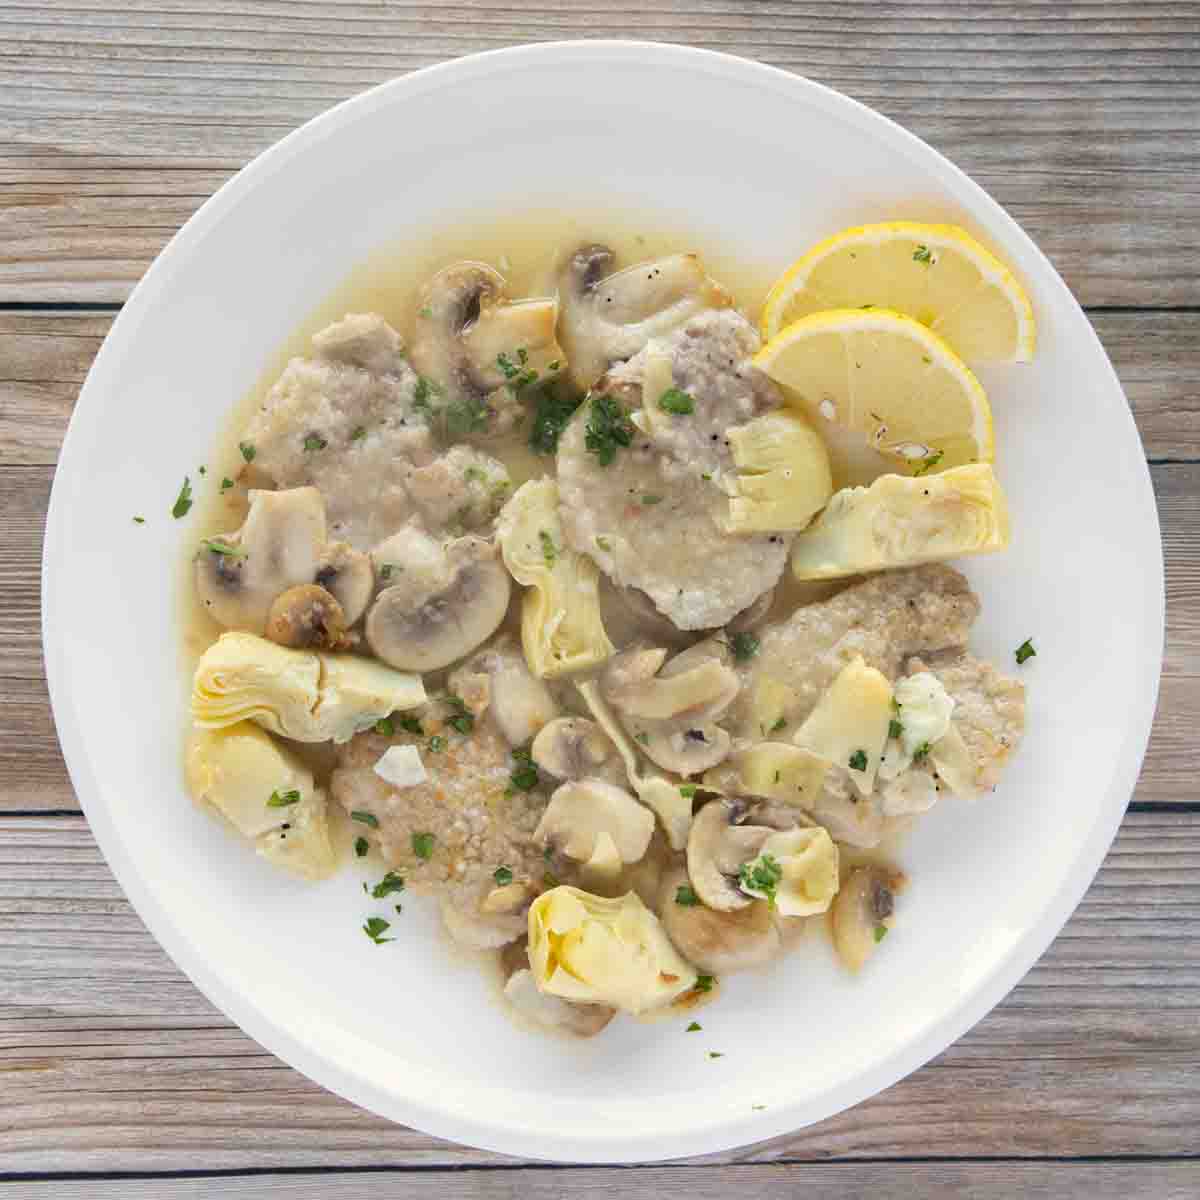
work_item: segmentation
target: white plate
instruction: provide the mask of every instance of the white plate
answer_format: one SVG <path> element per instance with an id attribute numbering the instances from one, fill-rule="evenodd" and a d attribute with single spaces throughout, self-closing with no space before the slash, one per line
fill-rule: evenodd
<path id="1" fill-rule="evenodd" d="M 1060 929 L 1098 869 L 1133 788 L 1151 723 L 1162 650 L 1163 590 L 1158 526 L 1146 463 L 1124 395 L 1095 334 L 1059 276 L 1019 227 L 967 177 L 912 135 L 843 96 L 780 71 L 711 53 L 655 44 L 583 43 L 520 48 L 458 60 L 379 87 L 319 117 L 266 152 L 208 201 L 158 258 L 121 313 L 90 373 L 69 429 L 54 485 L 44 555 L 44 640 L 56 722 L 73 781 L 102 850 L 142 918 L 195 984 L 257 1040 L 323 1085 L 374 1111 L 431 1133 L 516 1155 L 593 1161 L 642 1160 L 718 1151 L 816 1122 L 886 1087 L 952 1043 L 1013 986 Z M 186 799 L 179 770 L 185 701 L 180 679 L 174 569 L 190 527 L 166 516 L 182 476 L 208 455 L 228 413 L 289 334 L 355 263 L 405 229 L 441 228 L 449 210 L 518 208 L 606 200 L 713 232 L 751 260 L 784 265 L 812 241 L 850 223 L 899 216 L 960 222 L 994 247 L 1030 288 L 1041 337 L 1034 365 L 986 372 L 997 420 L 999 470 L 1013 505 L 1013 549 L 968 568 L 985 604 L 973 645 L 1011 670 L 1013 648 L 1032 635 L 1039 655 L 1020 672 L 1029 686 L 1029 732 L 999 791 L 971 807 L 947 801 L 925 821 L 903 857 L 914 879 L 897 930 L 858 982 L 846 979 L 818 946 L 766 974 L 735 977 L 702 1017 L 703 1033 L 623 1020 L 589 1043 L 566 1043 L 517 1032 L 497 1008 L 478 972 L 447 954 L 428 909 L 408 903 L 394 946 L 374 947 L 358 930 L 365 914 L 354 872 L 311 888 L 267 868 Z"/>

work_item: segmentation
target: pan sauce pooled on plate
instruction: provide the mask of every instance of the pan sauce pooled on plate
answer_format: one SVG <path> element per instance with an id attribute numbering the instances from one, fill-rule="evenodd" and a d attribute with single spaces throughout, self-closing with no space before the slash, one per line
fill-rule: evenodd
<path id="1" fill-rule="evenodd" d="M 354 854 L 384 867 L 363 932 L 385 945 L 402 890 L 436 897 L 448 935 L 470 948 L 500 952 L 509 1003 L 531 1024 L 586 1037 L 600 1032 L 618 1011 L 637 1014 L 696 1004 L 725 976 L 783 955 L 806 918 L 820 918 L 847 968 L 858 971 L 897 921 L 903 872 L 863 856 L 947 795 L 971 799 L 994 788 L 1024 729 L 1024 687 L 966 650 L 980 602 L 946 557 L 1004 549 L 1010 529 L 987 437 L 971 463 L 953 421 L 940 448 L 937 415 L 964 411 L 944 380 L 963 380 L 977 427 L 992 428 L 981 386 L 935 333 L 937 401 L 890 403 L 907 424 L 890 432 L 865 417 L 888 370 L 869 361 L 861 376 L 824 363 L 893 354 L 910 318 L 880 308 L 867 325 L 848 308 L 824 314 L 808 282 L 800 331 L 773 312 L 768 345 L 694 253 L 621 264 L 609 248 L 590 243 L 549 264 L 557 295 L 520 297 L 494 265 L 469 260 L 444 266 L 422 288 L 408 341 L 379 314 L 354 312 L 313 336 L 310 353 L 292 360 L 237 436 L 245 511 L 239 527 L 203 540 L 193 563 L 196 597 L 220 630 L 195 667 L 186 775 L 194 799 L 220 813 L 264 858 L 302 878 L 323 879 L 338 870 L 336 828 L 350 828 Z M 833 444 L 848 429 L 885 454 L 871 486 L 847 487 Z M 922 244 L 913 267 L 935 273 L 939 257 Z M 917 294 L 933 275 L 917 276 L 887 294 Z"/>

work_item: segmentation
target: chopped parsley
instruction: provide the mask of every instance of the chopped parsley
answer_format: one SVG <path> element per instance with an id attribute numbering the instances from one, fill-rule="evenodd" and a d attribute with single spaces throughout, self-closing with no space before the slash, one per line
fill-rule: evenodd
<path id="1" fill-rule="evenodd" d="M 888 736 L 892 739 L 899 739 L 903 731 L 903 725 L 899 720 L 892 718 L 889 722 Z"/>
<path id="2" fill-rule="evenodd" d="M 707 1056 L 711 1059 L 718 1059 L 724 1056 L 722 1052 L 709 1051 Z"/>
<path id="3" fill-rule="evenodd" d="M 276 808 L 287 807 L 298 803 L 301 799 L 301 793 L 297 790 L 293 789 L 281 793 L 277 790 L 273 791 L 266 803 L 268 807 Z"/>
<path id="4" fill-rule="evenodd" d="M 694 784 L 681 784 L 678 789 L 680 793 L 684 798 L 691 799 L 695 797 L 698 790 L 698 786 Z"/>
<path id="5" fill-rule="evenodd" d="M 446 720 L 446 725 L 465 737 L 470 734 L 474 728 L 475 716 L 458 697 L 454 697 L 450 700 L 457 700 L 459 707 L 457 712 Z"/>
<path id="6" fill-rule="evenodd" d="M 683 884 L 678 887 L 675 896 L 675 903 L 685 907 L 691 907 L 699 905 L 700 901 L 694 889 L 688 884 Z"/>
<path id="7" fill-rule="evenodd" d="M 860 748 L 852 753 L 847 761 L 850 769 L 861 772 L 867 770 L 868 760 L 865 750 Z"/>
<path id="8" fill-rule="evenodd" d="M 671 387 L 660 396 L 658 402 L 659 408 L 674 415 L 688 415 L 694 413 L 694 401 L 691 395 L 680 389 Z"/>
<path id="9" fill-rule="evenodd" d="M 447 739 L 440 735 L 433 735 L 430 739 L 428 745 L 429 752 L 438 753 L 445 751 L 447 744 Z"/>
<path id="10" fill-rule="evenodd" d="M 759 858 L 747 863 L 743 863 L 739 870 L 739 885 L 743 891 L 753 891 L 761 894 L 774 906 L 776 893 L 783 874 L 782 867 L 772 854 L 762 854 Z"/>
<path id="11" fill-rule="evenodd" d="M 379 822 L 376 816 L 370 812 L 359 810 L 351 811 L 351 818 L 355 821 L 362 823 L 372 828 L 379 828 Z"/>
<path id="12" fill-rule="evenodd" d="M 702 472 L 701 475 L 701 479 L 705 481 L 712 481 L 713 477 L 712 473 L 708 472 Z"/>
<path id="13" fill-rule="evenodd" d="M 390 927 L 390 922 L 380 917 L 369 917 L 362 927 L 367 936 L 377 945 L 396 940 L 396 939 L 382 936 Z"/>
<path id="14" fill-rule="evenodd" d="M 436 839 L 432 833 L 426 832 L 424 833 L 414 833 L 411 839 L 413 852 L 419 859 L 428 860 L 432 857 Z"/>
<path id="15" fill-rule="evenodd" d="M 601 536 L 596 536 L 595 541 L 599 549 L 605 552 L 611 552 L 611 542 L 607 537 Z"/>
<path id="16" fill-rule="evenodd" d="M 354 848 L 356 856 L 360 858 L 367 855 L 369 848 L 369 843 L 366 838 L 359 836 L 354 843 Z"/>
<path id="17" fill-rule="evenodd" d="M 739 632 L 730 639 L 730 646 L 735 659 L 742 661 L 746 661 L 754 657 L 760 649 L 760 641 L 754 634 L 746 632 Z"/>
<path id="18" fill-rule="evenodd" d="M 378 899 L 384 898 L 391 894 L 403 891 L 405 887 L 405 879 L 393 870 L 388 870 L 382 880 L 371 889 L 370 893 L 373 898 Z"/>
<path id="19" fill-rule="evenodd" d="M 929 472 L 941 462 L 944 457 L 944 451 L 939 449 L 927 456 L 914 468 L 913 477 L 919 477 Z"/>
<path id="20" fill-rule="evenodd" d="M 635 740 L 644 745 L 649 743 L 649 735 L 647 731 L 640 731 L 635 736 Z"/>
<path id="21" fill-rule="evenodd" d="M 510 867 L 504 866 L 500 866 L 493 874 L 493 879 L 498 886 L 507 886 L 513 882 L 513 873 Z"/>
<path id="22" fill-rule="evenodd" d="M 418 315 L 423 318 L 427 319 L 432 317 L 432 308 L 427 305 L 420 308 Z"/>
<path id="23" fill-rule="evenodd" d="M 690 1032 L 701 1031 L 702 1027 L 698 1022 L 692 1021 L 686 1028 L 685 1032 Z"/>
<path id="24" fill-rule="evenodd" d="M 779 732 L 785 728 L 787 724 L 786 718 L 781 714 L 770 728 L 769 732 L 773 734 Z"/>
<path id="25" fill-rule="evenodd" d="M 319 434 L 314 432 L 306 435 L 303 440 L 303 447 L 306 452 L 313 452 L 322 450 L 326 448 L 328 444 L 327 440 Z"/>
<path id="26" fill-rule="evenodd" d="M 874 928 L 874 939 L 877 944 L 882 941 L 888 932 L 888 926 L 881 924 L 877 924 Z"/>
<path id="27" fill-rule="evenodd" d="M 929 266 L 935 262 L 932 253 L 928 247 L 923 244 L 919 244 L 912 255 L 913 261 Z"/>
<path id="28" fill-rule="evenodd" d="M 189 477 L 185 476 L 183 484 L 171 510 L 173 518 L 179 519 L 185 516 L 192 507 L 192 491 Z"/>
<path id="29" fill-rule="evenodd" d="M 365 438 L 367 432 L 365 427 L 359 425 L 352 433 L 349 440 L 352 443 L 359 441 Z"/>
<path id="30" fill-rule="evenodd" d="M 585 431 L 585 445 L 588 452 L 594 454 L 601 466 L 608 466 L 614 461 L 618 448 L 630 447 L 635 433 L 635 428 L 626 412 L 615 398 L 605 395 L 593 395 Z"/>
<path id="31" fill-rule="evenodd" d="M 198 472 L 201 476 L 205 476 L 207 472 L 205 465 L 200 465 L 198 468 Z"/>
<path id="32" fill-rule="evenodd" d="M 429 410 L 431 397 L 441 394 L 441 388 L 435 381 L 423 375 L 419 375 L 414 388 L 413 399 L 413 406 L 418 409 Z"/>
<path id="33" fill-rule="evenodd" d="M 414 716 L 408 715 L 404 715 L 399 718 L 400 728 L 406 732 L 416 736 L 423 736 L 424 732 L 423 728 L 419 719 Z"/>
<path id="34" fill-rule="evenodd" d="M 546 530 L 542 530 L 538 532 L 542 550 L 542 555 L 545 562 L 548 566 L 553 566 L 557 558 L 559 551 L 555 543 L 551 534 Z"/>
<path id="35" fill-rule="evenodd" d="M 235 558 L 241 558 L 247 556 L 245 551 L 221 538 L 216 537 L 202 540 L 201 545 L 206 548 L 212 553 L 217 555 Z"/>
<path id="36" fill-rule="evenodd" d="M 256 455 L 256 448 L 253 443 L 247 442 L 240 442 L 238 448 L 245 462 L 249 463 L 253 461 Z"/>
<path id="37" fill-rule="evenodd" d="M 560 385 L 556 385 L 540 390 L 537 395 L 533 421 L 528 443 L 536 453 L 550 455 L 556 452 L 560 435 L 582 402 L 582 398 Z"/>
<path id="38" fill-rule="evenodd" d="M 391 716 L 379 719 L 375 722 L 374 731 L 382 736 L 389 737 L 393 736 L 395 732 L 395 724 Z"/>
<path id="39" fill-rule="evenodd" d="M 929 742 L 925 741 L 916 748 L 913 753 L 913 763 L 919 762 L 926 758 L 930 752 L 931 746 Z"/>
<path id="40" fill-rule="evenodd" d="M 1032 644 L 1032 639 L 1027 639 L 1015 650 L 1015 660 L 1018 665 L 1023 665 L 1030 657 L 1035 657 L 1037 653 Z"/>
<path id="41" fill-rule="evenodd" d="M 664 497 L 657 494 L 644 494 L 640 497 L 640 501 L 643 506 L 651 506 L 661 503 Z"/>
<path id="42" fill-rule="evenodd" d="M 140 525 L 145 523 L 145 518 L 141 516 L 134 516 L 132 519 L 134 523 Z"/>
<path id="43" fill-rule="evenodd" d="M 506 386 L 515 394 L 538 380 L 538 372 L 528 365 L 528 352 L 522 348 L 517 348 L 516 353 L 519 365 L 513 362 L 509 356 L 502 352 L 497 355 L 497 365 L 506 380 Z"/>
<path id="44" fill-rule="evenodd" d="M 234 481 L 228 477 L 223 477 L 219 486 L 219 492 L 223 493 L 234 487 Z"/>
<path id="45" fill-rule="evenodd" d="M 554 888 L 560 885 L 560 881 L 553 873 L 546 871 L 543 876 L 543 886 L 548 889 Z"/>
<path id="46" fill-rule="evenodd" d="M 698 975 L 692 990 L 703 993 L 711 992 L 716 981 L 714 976 L 705 974 Z"/>
<path id="47" fill-rule="evenodd" d="M 538 785 L 539 779 L 538 769 L 527 749 L 517 749 L 512 751 L 512 757 L 515 765 L 510 773 L 510 786 L 517 791 L 527 792 L 533 789 Z"/>
<path id="48" fill-rule="evenodd" d="M 486 478 L 485 472 L 480 468 L 476 466 L 468 466 L 463 473 L 465 482 L 485 482 Z"/>

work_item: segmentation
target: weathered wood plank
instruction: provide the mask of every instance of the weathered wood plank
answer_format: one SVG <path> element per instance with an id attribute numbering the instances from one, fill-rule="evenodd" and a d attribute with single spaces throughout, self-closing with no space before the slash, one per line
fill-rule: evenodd
<path id="1" fill-rule="evenodd" d="M 1200 1165 L 1194 1162 L 1029 1164 L 1011 1161 L 991 1163 L 885 1164 L 807 1163 L 713 1167 L 646 1167 L 633 1172 L 620 1168 L 477 1170 L 414 1172 L 331 1173 L 190 1179 L 52 1180 L 11 1183 L 6 1188 L 6 1200 L 346 1200 L 383 1196 L 407 1200 L 434 1197 L 441 1200 L 558 1200 L 568 1194 L 576 1200 L 599 1200 L 613 1196 L 724 1200 L 735 1194 L 778 1196 L 802 1192 L 810 1200 L 837 1200 L 868 1195 L 874 1200 L 958 1200 L 967 1195 L 973 1200 L 1054 1200 L 1071 1194 L 1096 1200 L 1191 1200 L 1200 1190 Z"/>
<path id="2" fill-rule="evenodd" d="M 0 6 L 0 185 L 0 300 L 122 299 L 170 234 L 232 171 L 303 120 L 363 88 L 434 62 L 509 44 L 577 37 L 634 37 L 681 42 L 760 59 L 842 89 L 907 125 L 963 166 L 1021 219 L 1086 303 L 1166 306 L 1198 303 L 1200 164 L 1200 13 L 1189 3 L 1026 4 L 983 0 L 971 5 L 849 2 L 835 6 L 790 0 L 741 7 L 726 0 L 658 0 L 652 8 L 556 0 L 514 7 L 508 0 L 436 0 L 426 3 L 205 5 L 202 13 L 185 0 L 132 0 L 113 9 L 100 4 Z"/>
<path id="3" fill-rule="evenodd" d="M 78 807 L 60 758 L 45 688 L 39 632 L 40 540 L 52 470 L 43 466 L 16 466 L 0 470 L 0 601 L 0 729 L 0 811 L 74 809 Z M 1172 803 L 1197 801 L 1200 754 L 1195 732 L 1200 725 L 1200 464 L 1170 463 L 1153 466 L 1167 562 L 1167 638 L 1158 715 L 1134 800 Z"/>
<path id="4" fill-rule="evenodd" d="M 367 1115 L 303 1079 L 222 1020 L 173 967 L 129 909 L 80 818 L 0 818 L 0 1157 L 0 1171 L 243 1169 L 252 1167 L 448 1165 L 511 1162 L 498 1156 L 446 1144 Z M 715 1158 L 713 1162 L 908 1156 L 1028 1156 L 1168 1155 L 1192 1143 L 1200 1109 L 1195 1079 L 1200 1066 L 1200 814 L 1131 814 L 1083 904 L 1042 961 L 1002 1005 L 939 1059 L 878 1098 L 807 1131 Z"/>
<path id="5" fill-rule="evenodd" d="M 115 315 L 74 311 L 0 312 L 0 466 L 11 464 L 54 464 L 76 396 Z M 1147 452 L 1151 458 L 1200 459 L 1200 312 L 1098 312 L 1090 315 L 1126 390 Z"/>

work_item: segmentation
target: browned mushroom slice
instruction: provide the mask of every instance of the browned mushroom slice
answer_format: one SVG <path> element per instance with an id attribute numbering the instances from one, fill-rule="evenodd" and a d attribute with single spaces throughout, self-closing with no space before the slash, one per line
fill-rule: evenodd
<path id="1" fill-rule="evenodd" d="M 266 638 L 281 645 L 299 649 L 339 649 L 344 647 L 346 623 L 342 607 L 333 595 L 317 584 L 303 584 L 284 591 L 273 602 L 269 611 L 266 628 Z"/>

